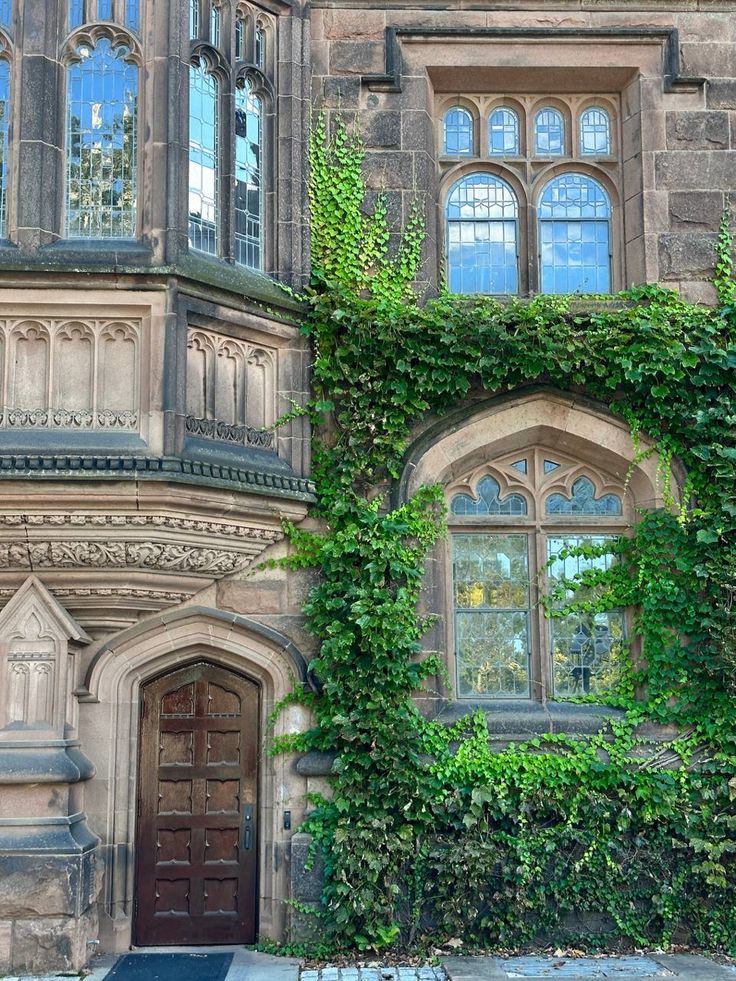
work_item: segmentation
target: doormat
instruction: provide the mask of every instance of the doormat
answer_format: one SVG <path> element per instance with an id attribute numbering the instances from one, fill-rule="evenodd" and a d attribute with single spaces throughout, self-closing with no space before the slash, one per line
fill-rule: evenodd
<path id="1" fill-rule="evenodd" d="M 233 956 L 232 953 L 175 953 L 170 954 L 128 954 L 122 957 L 105 977 L 105 981 L 225 981 Z"/>

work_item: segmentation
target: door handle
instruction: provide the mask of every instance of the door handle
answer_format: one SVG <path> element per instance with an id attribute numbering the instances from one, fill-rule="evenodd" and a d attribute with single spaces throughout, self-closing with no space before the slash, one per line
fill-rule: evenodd
<path id="1" fill-rule="evenodd" d="M 243 851 L 250 851 L 252 847 L 253 809 L 253 805 L 245 805 L 243 808 Z"/>

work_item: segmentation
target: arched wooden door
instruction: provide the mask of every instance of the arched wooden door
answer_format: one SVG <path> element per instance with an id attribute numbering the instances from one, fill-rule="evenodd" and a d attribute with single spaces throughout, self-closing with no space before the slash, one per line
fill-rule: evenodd
<path id="1" fill-rule="evenodd" d="M 259 693 L 257 685 L 226 670 L 207 663 L 195 663 L 151 682 L 143 688 L 136 848 L 135 943 L 139 945 L 253 943 L 256 937 L 257 881 L 257 760 Z"/>

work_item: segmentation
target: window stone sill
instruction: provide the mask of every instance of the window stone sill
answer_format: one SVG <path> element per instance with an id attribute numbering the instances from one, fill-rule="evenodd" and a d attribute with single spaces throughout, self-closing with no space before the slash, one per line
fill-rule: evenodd
<path id="1" fill-rule="evenodd" d="M 497 700 L 442 700 L 424 699 L 418 703 L 419 709 L 426 718 L 449 725 L 478 710 L 483 711 L 486 716 L 491 737 L 500 737 L 512 740 L 522 740 L 545 734 L 591 735 L 598 732 L 607 722 L 624 717 L 623 711 L 606 706 L 565 702 L 549 702 L 545 704 L 519 699 Z"/>

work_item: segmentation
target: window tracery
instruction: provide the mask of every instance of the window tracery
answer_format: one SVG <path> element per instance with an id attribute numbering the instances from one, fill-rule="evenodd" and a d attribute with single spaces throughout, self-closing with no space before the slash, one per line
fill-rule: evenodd
<path id="1" fill-rule="evenodd" d="M 485 464 L 448 489 L 451 535 L 453 625 L 458 695 L 462 697 L 509 698 L 551 696 L 562 698 L 611 690 L 618 678 L 621 655 L 626 636 L 624 612 L 584 613 L 548 619 L 542 613 L 540 599 L 548 587 L 589 569 L 610 568 L 614 540 L 625 531 L 630 518 L 623 487 L 605 474 L 573 458 L 535 446 Z M 584 545 L 586 555 L 569 554 Z"/>
<path id="2" fill-rule="evenodd" d="M 133 238 L 137 232 L 138 161 L 138 101 L 139 69 L 129 48 L 100 31 L 93 32 L 75 46 L 67 70 L 65 235 L 74 238 Z"/>
<path id="3" fill-rule="evenodd" d="M 591 97 L 576 95 L 557 97 L 526 95 L 490 95 L 436 96 L 440 166 L 443 176 L 443 204 L 448 283 L 452 292 L 513 293 L 612 292 L 621 281 L 620 261 L 614 247 L 621 239 L 619 204 L 622 166 L 616 151 L 617 141 L 618 95 Z M 508 186 L 518 205 L 513 235 L 498 225 L 460 224 L 455 205 L 459 187 L 477 188 L 484 182 Z M 517 275 L 508 275 L 513 265 Z"/>

